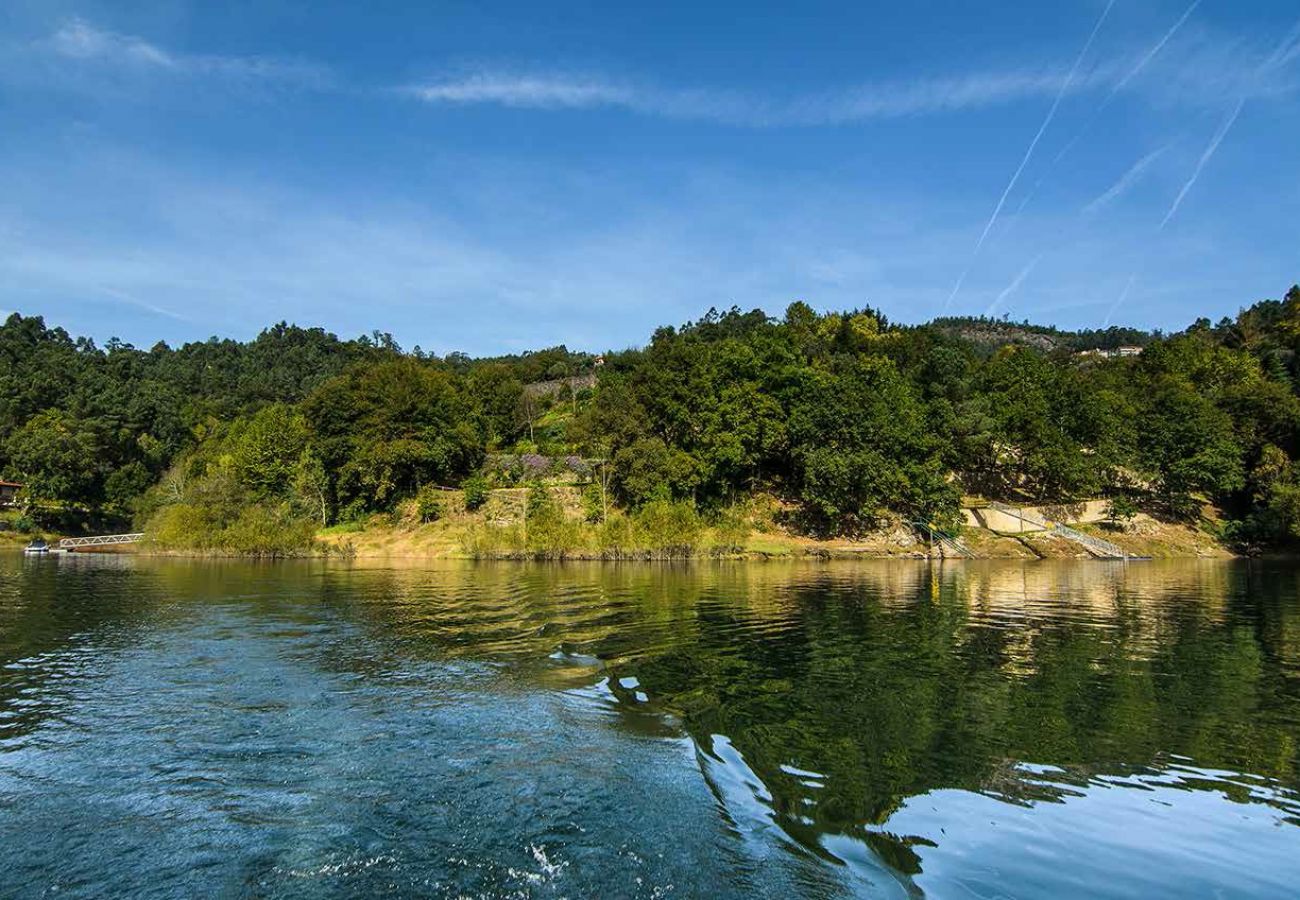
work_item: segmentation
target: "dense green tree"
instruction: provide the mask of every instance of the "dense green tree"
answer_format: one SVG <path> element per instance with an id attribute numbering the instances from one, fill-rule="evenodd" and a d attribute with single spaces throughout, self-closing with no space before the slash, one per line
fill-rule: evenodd
<path id="1" fill-rule="evenodd" d="M 403 496 L 410 496 L 424 484 L 461 478 L 481 462 L 484 443 L 466 393 L 454 375 L 437 365 L 408 357 L 359 366 L 326 383 L 303 402 L 303 412 L 310 425 L 313 440 L 332 478 L 336 503 L 343 505 L 358 502 L 366 509 L 381 509 Z"/>
<path id="2" fill-rule="evenodd" d="M 59 409 L 51 409 L 32 416 L 9 439 L 6 447 L 10 466 L 23 482 L 29 499 L 40 501 L 61 501 L 71 503 L 92 503 L 100 499 L 98 479 L 103 463 L 99 438 L 88 424 Z"/>
<path id="3" fill-rule="evenodd" d="M 1159 499 L 1170 512 L 1184 517 L 1195 512 L 1197 494 L 1230 493 L 1244 484 L 1241 446 L 1234 437 L 1231 418 L 1185 381 L 1172 376 L 1162 376 L 1154 381 L 1141 409 L 1140 454 L 1142 463 L 1151 475 Z"/>
<path id="4" fill-rule="evenodd" d="M 33 504 L 90 506 L 158 521 L 159 528 L 201 527 L 207 546 L 268 543 L 270 531 L 286 523 L 318 525 L 391 508 L 432 484 L 487 485 L 488 470 L 474 478 L 486 453 L 503 455 L 502 471 L 532 477 L 566 456 L 595 458 L 602 518 L 611 529 L 633 528 L 633 517 L 609 516 L 610 504 L 696 503 L 713 517 L 746 492 L 771 492 L 820 532 L 854 532 L 889 519 L 952 522 L 962 490 L 995 498 L 1059 502 L 1103 495 L 1185 517 L 1210 500 L 1237 522 L 1234 533 L 1253 543 L 1289 541 L 1300 535 L 1300 393 L 1300 286 L 1214 323 L 1204 318 L 1174 336 L 1117 328 L 1077 332 L 993 319 L 949 319 L 900 327 L 872 308 L 823 313 L 796 301 L 776 320 L 759 310 L 711 310 L 697 321 L 657 330 L 646 347 L 594 356 L 558 347 L 487 359 L 407 353 L 380 330 L 351 341 L 280 322 L 247 342 L 219 339 L 141 350 L 112 338 L 101 347 L 30 316 L 11 315 L 0 327 L 0 477 L 24 481 Z M 1077 351 L 1143 347 L 1138 358 Z"/>

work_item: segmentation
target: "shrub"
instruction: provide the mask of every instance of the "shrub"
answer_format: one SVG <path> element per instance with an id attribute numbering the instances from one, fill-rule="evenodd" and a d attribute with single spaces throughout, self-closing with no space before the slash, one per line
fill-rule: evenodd
<path id="1" fill-rule="evenodd" d="M 479 558 L 501 556 L 513 556 L 525 554 L 526 546 L 522 527 L 515 525 L 502 527 L 487 525 L 474 528 L 467 533 L 463 546 L 469 556 Z"/>
<path id="2" fill-rule="evenodd" d="M 488 481 L 482 474 L 475 474 L 463 482 L 462 487 L 466 510 L 474 511 L 482 507 L 487 501 L 489 497 Z"/>
<path id="3" fill-rule="evenodd" d="M 365 501 L 359 499 L 354 499 L 339 510 L 337 521 L 343 523 L 359 522 L 363 521 L 368 512 Z"/>
<path id="4" fill-rule="evenodd" d="M 743 551 L 751 530 L 745 516 L 745 510 L 737 505 L 721 510 L 713 526 L 712 550 L 718 553 L 739 553 Z"/>
<path id="5" fill-rule="evenodd" d="M 178 503 L 162 508 L 149 519 L 145 528 L 150 541 L 164 548 L 183 550 L 199 550 L 214 547 L 219 527 L 206 509 L 190 504 Z"/>
<path id="6" fill-rule="evenodd" d="M 604 554 L 617 558 L 632 555 L 636 549 L 636 539 L 632 522 L 624 515 L 620 513 L 613 513 L 601 525 L 598 532 L 598 538 L 600 549 Z"/>
<path id="7" fill-rule="evenodd" d="M 229 552 L 251 555 L 278 557 L 300 553 L 310 548 L 314 539 L 315 528 L 313 522 L 294 517 L 283 509 L 273 509 L 258 504 L 244 510 L 235 521 L 221 532 L 217 540 L 218 549 Z"/>
<path id="8" fill-rule="evenodd" d="M 579 523 L 568 521 L 549 490 L 540 484 L 534 484 L 528 491 L 525 526 L 525 541 L 528 552 L 538 557 L 559 558 L 580 547 L 583 542 Z"/>
<path id="9" fill-rule="evenodd" d="M 1112 498 L 1107 505 L 1105 512 L 1106 517 L 1115 527 L 1122 527 L 1136 517 L 1138 510 L 1136 503 L 1127 495 L 1121 494 Z"/>
<path id="10" fill-rule="evenodd" d="M 442 499 L 439 495 L 437 490 L 429 486 L 425 486 L 418 491 L 416 498 L 416 510 L 420 524 L 436 521 L 443 516 Z"/>
<path id="11" fill-rule="evenodd" d="M 693 504 L 688 501 L 671 501 L 659 499 L 648 503 L 636 513 L 635 526 L 638 542 L 641 546 L 655 554 L 670 557 L 683 557 L 690 556 L 699 540 L 701 529 L 699 517 Z"/>
<path id="12" fill-rule="evenodd" d="M 585 520 L 590 523 L 600 523 L 606 518 L 606 499 L 600 484 L 593 482 L 585 487 L 582 494 L 582 505 Z"/>

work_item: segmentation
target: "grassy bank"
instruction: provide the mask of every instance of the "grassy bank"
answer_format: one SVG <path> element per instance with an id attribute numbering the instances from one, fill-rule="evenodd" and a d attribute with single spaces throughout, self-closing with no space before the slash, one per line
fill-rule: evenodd
<path id="1" fill-rule="evenodd" d="M 854 538 L 818 540 L 782 527 L 779 505 L 767 498 L 757 498 L 720 516 L 702 516 L 684 504 L 652 504 L 637 513 L 614 511 L 603 521 L 587 521 L 578 489 L 551 488 L 546 507 L 537 503 L 530 516 L 528 489 L 492 490 L 484 506 L 467 510 L 461 491 L 442 493 L 436 518 L 424 521 L 413 504 L 396 512 L 317 531 L 316 551 L 368 558 L 417 558 L 631 560 L 829 558 L 923 558 L 937 554 L 911 529 L 900 522 Z M 1136 555 L 1163 558 L 1232 556 L 1231 552 L 1207 528 L 1162 522 L 1141 514 L 1122 529 L 1080 526 Z M 980 528 L 966 528 L 961 539 L 981 559 L 1050 559 L 1089 558 L 1084 548 L 1046 533 L 1007 535 Z"/>

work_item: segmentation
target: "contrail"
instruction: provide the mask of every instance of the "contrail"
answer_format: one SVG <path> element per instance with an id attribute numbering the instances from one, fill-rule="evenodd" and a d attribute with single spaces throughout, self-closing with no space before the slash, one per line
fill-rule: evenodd
<path id="1" fill-rule="evenodd" d="M 1052 105 L 997 204 L 978 241 L 970 261 L 958 281 L 944 306 L 945 313 L 959 292 L 961 287 L 991 230 L 998 218 L 1009 195 L 1032 156 L 1039 142 L 1052 121 L 1065 94 L 1068 90 L 1082 62 L 1099 31 L 1114 5 L 1115 0 L 1111 0 L 1103 11 L 1055 97 Z"/>
<path id="2" fill-rule="evenodd" d="M 1132 274 L 1129 278 L 1124 289 L 1108 310 L 1103 324 L 1103 328 L 1109 327 L 1112 317 L 1116 311 L 1123 303 L 1127 298 L 1136 280 L 1136 274 Z"/>
<path id="3" fill-rule="evenodd" d="M 1168 150 L 1171 145 L 1167 144 L 1145 155 L 1135 163 L 1115 182 L 1104 192 L 1085 205 L 1081 210 L 1081 215 L 1086 217 L 1092 215 L 1131 189 L 1141 178 L 1154 161 Z"/>
<path id="4" fill-rule="evenodd" d="M 984 316 L 991 317 L 1004 301 L 1019 288 L 1035 267 L 1042 257 L 1042 253 L 1024 267 L 1008 286 L 998 295 L 985 311 Z"/>
<path id="5" fill-rule="evenodd" d="M 1202 0 L 1194 0 L 1183 14 L 1165 34 L 1123 79 L 1113 87 L 1111 94 L 1112 97 L 1121 90 L 1146 67 L 1185 23 L 1199 5 Z"/>
<path id="6" fill-rule="evenodd" d="M 1176 213 L 1188 192 L 1196 182 L 1205 166 L 1213 156 L 1240 114 L 1250 92 L 1249 85 L 1243 92 L 1232 112 L 1220 127 L 1201 156 L 1191 175 L 1178 194 L 1157 230 L 1161 232 Z M 1287 64 L 1292 56 L 1300 49 L 1300 22 L 1297 22 L 1279 44 L 1273 53 L 1254 73 L 1253 79 L 1257 81 L 1267 73 Z"/>
<path id="7" fill-rule="evenodd" d="M 1194 0 L 1180 17 L 1139 61 L 1112 89 L 1077 134 L 1057 155 L 1052 161 L 1052 165 L 1059 163 L 1077 144 L 1123 88 L 1127 86 L 1160 52 L 1186 22 L 1202 1 Z"/>
<path id="8" fill-rule="evenodd" d="M 1212 157 L 1240 114 L 1245 102 L 1244 95 L 1237 103 L 1232 112 L 1220 127 L 1201 156 L 1191 175 L 1178 194 L 1164 218 L 1156 232 L 1161 232 L 1176 213 L 1185 197 L 1199 177 L 1203 169 Z"/>

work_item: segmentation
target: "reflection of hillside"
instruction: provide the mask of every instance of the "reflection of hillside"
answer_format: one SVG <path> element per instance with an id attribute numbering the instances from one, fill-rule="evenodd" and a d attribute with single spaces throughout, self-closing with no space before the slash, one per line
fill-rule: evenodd
<path id="1" fill-rule="evenodd" d="M 657 707 L 675 711 L 703 749 L 724 735 L 770 796 L 771 814 L 792 836 L 851 835 L 903 860 L 913 851 L 880 829 L 906 798 L 946 787 L 985 792 L 1007 799 L 1042 799 L 1043 785 L 1027 783 L 1017 760 L 1121 768 L 1170 752 L 1295 783 L 1294 745 L 1284 721 L 1269 724 L 1254 713 L 1262 706 L 1284 703 L 1295 682 L 1280 678 L 1296 661 L 1285 638 L 1296 633 L 1294 603 L 1257 609 L 1253 626 L 1238 620 L 1262 584 L 1279 582 L 1278 598 L 1295 588 L 1287 571 L 1262 574 L 1251 566 L 1217 563 L 1116 565 L 1085 563 L 932 565 L 888 562 L 812 565 L 466 567 L 417 573 L 397 569 L 374 573 L 392 601 L 367 608 L 392 629 L 438 653 L 509 655 L 534 663 L 520 669 L 551 684 L 632 676 Z M 790 770 L 818 772 L 815 785 Z M 559 649 L 565 662 L 542 662 Z"/>
<path id="2" fill-rule="evenodd" d="M 424 661 L 460 660 L 493 677 L 466 679 L 465 691 L 557 691 L 602 713 L 599 720 L 643 736 L 688 732 L 715 793 L 741 826 L 771 824 L 786 839 L 819 853 L 850 840 L 902 872 L 916 872 L 938 834 L 891 830 L 910 799 L 953 789 L 1020 805 L 1058 801 L 1097 777 L 1144 770 L 1179 755 L 1204 768 L 1256 773 L 1289 790 L 1300 788 L 1296 735 L 1300 720 L 1300 576 L 1293 567 L 1237 563 L 931 563 L 895 561 L 817 564 L 615 565 L 442 564 L 432 567 L 308 561 L 275 565 L 138 559 L 110 567 L 28 566 L 5 559 L 0 591 L 0 658 L 23 665 L 0 671 L 0 729 L 27 729 L 49 713 L 17 702 L 36 685 L 58 679 L 83 645 L 125 645 L 142 621 L 154 628 L 201 617 L 211 603 L 233 613 L 225 621 L 264 625 L 263 638 L 315 628 L 328 634 L 292 662 L 366 678 L 405 677 Z M 1265 802 L 1247 790 L 1242 803 Z M 1169 789 L 1202 790 L 1189 781 Z"/>

